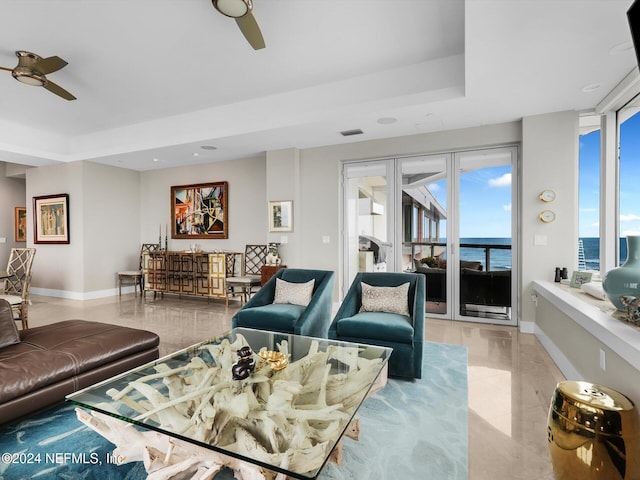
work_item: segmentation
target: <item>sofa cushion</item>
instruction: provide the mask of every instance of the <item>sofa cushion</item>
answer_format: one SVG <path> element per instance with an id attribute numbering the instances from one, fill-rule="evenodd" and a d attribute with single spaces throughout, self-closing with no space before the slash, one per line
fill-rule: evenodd
<path id="1" fill-rule="evenodd" d="M 337 332 L 339 338 L 369 338 L 367 339 L 411 344 L 413 342 L 414 330 L 410 319 L 408 316 L 383 312 L 360 312 L 353 316 L 339 319 L 336 326 Z"/>
<path id="2" fill-rule="evenodd" d="M 315 282 L 315 278 L 303 283 L 295 283 L 276 278 L 276 283 L 273 304 L 289 304 L 305 306 L 308 305 L 311 300 Z"/>
<path id="3" fill-rule="evenodd" d="M 362 293 L 361 300 L 362 304 L 360 310 L 362 312 L 385 312 L 409 316 L 408 300 L 409 282 L 400 285 L 395 287 L 385 286 L 372 286 L 364 282 L 361 283 Z"/>
<path id="4" fill-rule="evenodd" d="M 0 348 L 15 344 L 20 342 L 20 338 L 14 318 L 11 306 L 8 301 L 0 299 Z"/>
<path id="5" fill-rule="evenodd" d="M 157 347 L 159 340 L 157 335 L 146 331 L 114 325 L 80 320 L 71 320 L 20 331 L 21 342 L 0 349 L 0 403 L 18 397 L 27 393 L 70 378 L 134 354 Z"/>
<path id="6" fill-rule="evenodd" d="M 283 332 L 292 331 L 297 321 L 305 310 L 304 306 L 280 303 L 275 303 L 241 310 L 237 314 L 238 322 L 242 327 Z"/>

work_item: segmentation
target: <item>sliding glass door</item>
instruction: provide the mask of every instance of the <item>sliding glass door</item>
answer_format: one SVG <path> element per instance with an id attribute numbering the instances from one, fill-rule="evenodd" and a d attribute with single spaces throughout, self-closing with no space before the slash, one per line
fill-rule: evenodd
<path id="1" fill-rule="evenodd" d="M 452 154 L 440 154 L 403 158 L 398 160 L 401 178 L 402 240 L 402 271 L 414 271 L 424 275 L 426 290 L 425 313 L 447 317 L 451 317 L 451 282 L 450 269 L 446 267 L 450 249 L 448 242 L 452 237 L 448 231 L 450 184 L 450 170 L 452 163 Z"/>
<path id="2" fill-rule="evenodd" d="M 516 263 L 514 207 L 517 196 L 512 180 L 517 152 L 515 146 L 489 149 L 350 163 L 345 164 L 344 188 L 345 210 L 345 266 L 344 289 L 348 288 L 357 271 L 410 271 L 425 275 L 427 315 L 434 317 L 515 325 L 515 275 L 513 271 Z"/>
<path id="3" fill-rule="evenodd" d="M 395 224 L 394 205 L 395 179 L 394 164 L 392 160 L 377 160 L 368 162 L 361 162 L 345 164 L 343 177 L 345 233 L 344 240 L 345 275 L 343 280 L 343 295 L 358 271 L 396 271 L 393 235 Z"/>
<path id="4" fill-rule="evenodd" d="M 457 218 L 455 235 L 459 260 L 455 263 L 453 275 L 458 286 L 456 296 L 456 317 L 468 321 L 485 320 L 491 323 L 516 324 L 514 312 L 516 288 L 514 270 L 516 256 L 514 239 L 516 230 L 514 216 L 516 197 L 513 181 L 517 150 L 513 147 L 461 152 L 454 154 L 454 163 L 458 188 L 455 213 Z"/>

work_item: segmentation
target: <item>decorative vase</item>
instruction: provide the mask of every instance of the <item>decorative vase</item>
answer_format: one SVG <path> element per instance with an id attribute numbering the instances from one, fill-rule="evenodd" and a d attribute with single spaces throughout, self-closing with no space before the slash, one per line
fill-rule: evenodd
<path id="1" fill-rule="evenodd" d="M 268 253 L 266 257 L 266 265 L 279 265 L 281 261 L 279 254 L 278 248 L 279 244 L 274 242 L 270 242 L 268 248 Z"/>
<path id="2" fill-rule="evenodd" d="M 628 256 L 626 262 L 621 266 L 613 269 L 606 273 L 603 280 L 603 288 L 609 299 L 616 307 L 619 311 L 627 311 L 620 299 L 621 296 L 631 296 L 640 297 L 640 235 L 626 235 Z"/>

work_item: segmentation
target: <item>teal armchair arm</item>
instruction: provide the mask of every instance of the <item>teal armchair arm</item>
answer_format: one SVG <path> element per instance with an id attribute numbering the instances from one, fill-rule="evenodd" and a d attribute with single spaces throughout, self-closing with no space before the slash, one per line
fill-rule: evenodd
<path id="1" fill-rule="evenodd" d="M 334 277 L 334 271 L 328 271 L 316 286 L 311 300 L 307 307 L 296 323 L 294 333 L 300 335 L 327 338 L 327 334 L 331 318 Z"/>
<path id="2" fill-rule="evenodd" d="M 389 361 L 389 375 L 410 378 L 421 378 L 423 354 L 425 302 L 425 276 L 420 274 L 388 272 L 359 272 L 355 277 L 329 328 L 328 338 L 353 342 L 374 344 L 394 348 Z M 380 287 L 391 287 L 398 286 L 406 282 L 410 283 L 408 302 L 410 316 L 391 313 L 367 312 L 360 312 L 362 292 L 361 282 Z"/>
<path id="3" fill-rule="evenodd" d="M 326 338 L 331 317 L 334 277 L 334 271 L 300 269 L 281 269 L 232 317 L 232 328 L 243 327 L 291 333 L 293 334 Z M 314 279 L 314 289 L 309 305 L 302 307 L 297 305 L 279 304 L 273 304 L 276 282 L 277 278 L 292 283 L 304 283 Z"/>

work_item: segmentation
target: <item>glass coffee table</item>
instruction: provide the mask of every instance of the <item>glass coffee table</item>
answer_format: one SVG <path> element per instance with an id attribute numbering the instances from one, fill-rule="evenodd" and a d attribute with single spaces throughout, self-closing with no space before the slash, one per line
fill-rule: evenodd
<path id="1" fill-rule="evenodd" d="M 183 472 L 206 468 L 215 471 L 225 467 L 233 469 L 245 478 L 271 478 L 278 472 L 278 478 L 315 479 L 331 456 L 347 430 L 354 427 L 354 416 L 365 398 L 385 384 L 390 348 L 241 328 L 237 328 L 218 338 L 210 339 L 67 396 L 67 400 L 90 411 L 76 409 L 79 419 L 116 445 L 113 456 L 117 464 L 143 460 L 148 473 L 163 468 Z"/>

